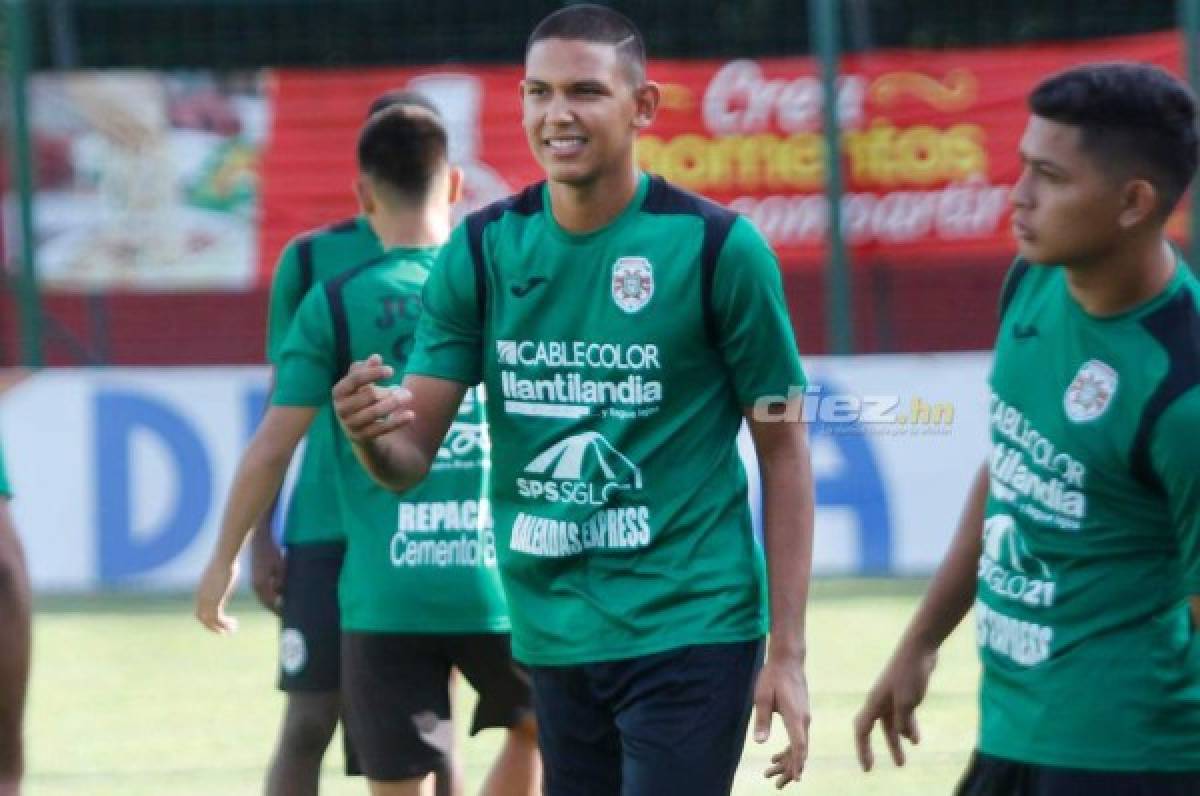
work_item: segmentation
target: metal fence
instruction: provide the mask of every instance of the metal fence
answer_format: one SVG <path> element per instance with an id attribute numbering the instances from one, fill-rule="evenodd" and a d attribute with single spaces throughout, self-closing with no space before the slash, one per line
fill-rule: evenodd
<path id="1" fill-rule="evenodd" d="M 227 71 L 290 65 L 324 69 L 406 64 L 519 63 L 531 26 L 562 3 L 538 0 L 408 2 L 393 0 L 1 0 L 6 81 L 3 126 L 8 168 L 1 174 L 9 196 L 1 245 L 8 263 L 0 293 L 0 364 L 167 364 L 259 362 L 266 300 L 263 288 L 169 291 L 114 289 L 58 290 L 39 285 L 35 272 L 32 211 L 39 155 L 30 145 L 26 92 L 30 75 L 75 74 L 77 70 L 152 69 Z M 831 71 L 841 56 L 900 48 L 956 48 L 1081 39 L 1158 31 L 1196 22 L 1200 0 L 1059 0 L 1053 3 L 1001 0 L 639 0 L 609 3 L 638 22 L 654 57 L 682 59 L 821 55 Z M 827 268 L 790 271 L 784 277 L 803 350 L 872 352 L 988 347 L 992 329 L 978 318 L 992 304 L 1007 262 L 964 254 L 965 268 L 899 264 L 884 254 L 849 264 L 832 255 Z M 826 173 L 836 175 L 836 158 L 831 158 Z"/>

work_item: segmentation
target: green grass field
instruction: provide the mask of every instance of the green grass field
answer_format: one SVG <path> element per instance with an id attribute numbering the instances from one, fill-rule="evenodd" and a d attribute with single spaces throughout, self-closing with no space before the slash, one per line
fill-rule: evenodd
<path id="1" fill-rule="evenodd" d="M 190 599 L 132 596 L 45 599 L 37 601 L 34 670 L 28 716 L 29 768 L 28 793 L 77 795 L 252 794 L 260 792 L 264 768 L 275 738 L 283 698 L 274 688 L 276 625 L 272 617 L 245 599 L 234 606 L 242 628 L 235 636 L 219 638 L 206 633 L 190 616 Z M 808 673 L 814 714 L 810 760 L 803 784 L 788 792 L 837 796 L 927 796 L 949 793 L 972 747 L 976 723 L 974 695 L 977 673 L 971 636 L 964 627 L 947 644 L 920 719 L 923 739 L 904 770 L 896 771 L 888 760 L 867 776 L 857 770 L 849 722 L 925 584 L 913 581 L 823 580 L 816 584 L 810 610 Z M 766 747 L 748 743 L 734 792 L 740 795 L 775 792 L 760 775 L 771 753 L 785 742 L 778 720 Z M 479 784 L 497 742 L 494 731 L 463 742 L 469 793 Z M 341 755 L 336 740 L 325 763 L 322 793 L 365 794 L 365 784 L 340 776 Z M 473 695 L 465 687 L 459 708 L 469 708 Z M 877 741 L 877 756 L 886 759 L 886 748 Z"/>

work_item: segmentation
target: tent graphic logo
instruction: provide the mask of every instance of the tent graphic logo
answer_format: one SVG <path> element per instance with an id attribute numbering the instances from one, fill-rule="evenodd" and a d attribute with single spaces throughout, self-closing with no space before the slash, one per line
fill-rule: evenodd
<path id="1" fill-rule="evenodd" d="M 1031 554 L 1013 518 L 1006 514 L 998 514 L 987 518 L 984 524 L 984 551 L 986 556 L 1011 571 L 1048 580 L 1052 576 L 1049 567 L 1041 560 Z"/>
<path id="2" fill-rule="evenodd" d="M 588 431 L 569 437 L 557 443 L 530 462 L 524 470 L 530 474 L 545 475 L 558 480 L 582 481 L 599 480 L 592 477 L 598 472 L 608 482 L 617 482 L 635 489 L 642 489 L 642 476 L 639 468 L 609 443 L 606 438 L 597 432 Z"/>
<path id="3" fill-rule="evenodd" d="M 631 460 L 619 451 L 601 433 L 590 431 L 573 435 L 556 443 L 535 457 L 523 470 L 536 479 L 518 478 L 518 486 L 522 495 L 552 502 L 602 505 L 610 503 L 615 491 L 640 490 L 643 486 L 642 472 Z"/>

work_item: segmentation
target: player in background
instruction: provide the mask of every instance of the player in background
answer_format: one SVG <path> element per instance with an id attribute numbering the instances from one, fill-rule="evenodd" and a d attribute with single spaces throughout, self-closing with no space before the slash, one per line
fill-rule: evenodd
<path id="1" fill-rule="evenodd" d="M 540 770 L 528 678 L 514 666 L 509 651 L 509 616 L 495 566 L 495 554 L 486 502 L 481 500 L 485 461 L 481 407 L 469 399 L 457 413 L 461 419 L 440 451 L 435 474 L 422 488 L 400 495 L 376 485 L 356 463 L 344 436 L 334 437 L 335 465 L 326 469 L 322 493 L 336 497 L 345 526 L 346 553 L 339 584 L 345 721 L 373 795 L 416 794 L 432 772 L 444 767 L 453 736 L 447 678 L 451 667 L 460 669 L 481 695 L 472 728 L 509 727 L 507 740 L 484 787 L 484 794 L 536 793 Z M 282 481 L 293 450 L 330 400 L 330 391 L 353 357 L 384 349 L 390 365 L 402 372 L 421 311 L 420 293 L 433 260 L 449 232 L 451 205 L 461 192 L 461 173 L 448 164 L 446 133 L 437 116 L 425 109 L 398 105 L 372 116 L 359 136 L 359 204 L 386 252 L 321 284 L 304 299 L 281 353 L 272 404 L 238 467 L 212 561 L 197 592 L 197 615 L 208 628 L 224 633 L 234 626 L 223 610 L 235 578 L 237 556 L 254 519 L 264 511 Z"/>
<path id="2" fill-rule="evenodd" d="M 1020 144 L 1022 172 L 1010 195 L 1019 256 L 1005 282 L 990 388 L 991 454 L 973 482 L 956 535 L 921 604 L 854 723 L 863 769 L 873 766 L 870 733 L 878 720 L 897 766 L 905 761 L 901 738 L 919 741 L 915 710 L 925 695 L 940 644 L 973 607 L 982 667 L 978 747 L 958 791 L 961 796 L 1044 796 L 1142 794 L 1173 796 L 1200 793 L 1200 388 L 1200 284 L 1165 237 L 1164 225 L 1197 171 L 1196 101 L 1180 82 L 1156 66 L 1116 63 L 1077 67 L 1048 78 L 1029 95 L 1031 115 Z"/>
<path id="3" fill-rule="evenodd" d="M 337 725 L 341 709 L 340 684 L 340 636 L 337 601 L 337 582 L 344 554 L 343 522 L 334 500 L 322 494 L 333 449 L 329 408 L 322 408 L 309 433 L 284 523 L 283 540 L 286 556 L 272 534 L 273 509 L 255 529 L 251 544 L 253 589 L 264 606 L 281 616 L 279 688 L 287 695 L 283 722 L 268 773 L 268 796 L 316 793 L 322 759 Z M 301 301 L 312 287 L 384 252 L 366 217 L 360 215 L 307 232 L 290 241 L 282 252 L 272 278 L 266 344 L 268 360 L 277 368 L 285 337 Z M 420 107 L 436 113 L 436 107 L 422 95 L 412 91 L 391 91 L 374 99 L 367 116 L 396 105 Z M 456 782 L 461 775 L 455 755 L 451 755 L 448 769 L 437 774 L 437 795 L 444 796 L 462 793 Z M 357 773 L 352 742 L 343 737 L 348 773 Z"/>
<path id="4" fill-rule="evenodd" d="M 8 505 L 11 494 L 4 465 L 3 452 L 0 448 L 0 637 L 4 638 L 0 650 L 0 796 L 16 796 L 20 795 L 24 761 L 23 744 L 23 717 L 30 665 L 31 643 L 31 597 L 29 581 L 21 545 L 11 518 Z"/>
<path id="5" fill-rule="evenodd" d="M 766 740 L 773 712 L 780 712 L 791 743 L 770 768 L 781 785 L 799 777 L 807 751 L 808 697 L 804 674 L 804 623 L 811 557 L 812 481 L 804 426 L 769 422 L 758 409 L 806 383 L 787 314 L 777 260 L 748 220 L 636 169 L 636 134 L 654 121 L 660 89 L 646 78 L 643 39 L 628 19 L 602 6 L 573 4 L 543 19 L 529 40 L 521 92 L 525 133 L 547 181 L 466 218 L 443 250 L 424 290 L 425 312 L 401 390 L 382 387 L 400 374 L 375 357 L 357 363 L 335 389 L 336 410 L 361 459 L 380 481 L 398 490 L 411 488 L 436 469 L 437 453 L 465 391 L 482 380 L 487 388 L 492 449 L 491 496 L 500 566 L 512 616 L 514 656 L 532 669 L 548 794 L 725 794 L 731 789 L 753 703 L 757 703 L 756 739 Z M 750 425 L 764 478 L 766 560 L 754 539 L 735 439 L 744 417 Z"/>

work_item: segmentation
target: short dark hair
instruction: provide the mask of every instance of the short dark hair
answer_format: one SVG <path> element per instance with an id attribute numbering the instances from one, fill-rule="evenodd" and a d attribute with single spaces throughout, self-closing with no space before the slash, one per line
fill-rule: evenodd
<path id="1" fill-rule="evenodd" d="M 1102 164 L 1120 169 L 1128 169 L 1152 182 L 1161 198 L 1160 213 L 1164 217 L 1170 213 L 1189 186 L 1197 170 L 1198 142 L 1195 97 L 1185 85 L 1166 71 L 1154 65 L 1128 62 L 1112 62 L 1075 67 L 1053 75 L 1038 85 L 1029 97 L 1029 108 L 1034 115 L 1056 122 L 1080 128 L 1082 146 Z"/>
<path id="2" fill-rule="evenodd" d="M 447 164 L 448 136 L 440 120 L 433 112 L 413 105 L 399 104 L 385 109 L 371 116 L 360 132 L 357 145 L 359 171 L 380 183 L 400 200 L 413 204 L 423 202 L 427 197 L 437 174 Z"/>
<path id="3" fill-rule="evenodd" d="M 382 110 L 399 105 L 409 105 L 424 108 L 440 119 L 441 114 L 437 106 L 426 96 L 416 91 L 405 89 L 394 89 L 381 94 L 373 100 L 368 109 L 367 117 L 369 118 Z"/>
<path id="4" fill-rule="evenodd" d="M 637 27 L 629 18 L 607 7 L 588 3 L 581 3 L 562 8 L 545 17 L 535 28 L 529 37 L 526 48 L 526 57 L 536 42 L 548 39 L 560 39 L 581 41 L 612 45 L 628 67 L 631 80 L 635 85 L 643 82 L 645 74 L 646 55 L 643 37 Z"/>

